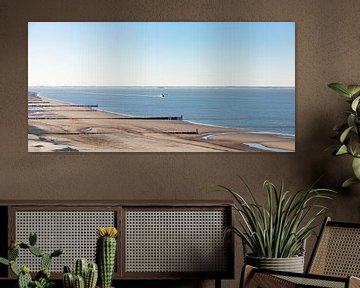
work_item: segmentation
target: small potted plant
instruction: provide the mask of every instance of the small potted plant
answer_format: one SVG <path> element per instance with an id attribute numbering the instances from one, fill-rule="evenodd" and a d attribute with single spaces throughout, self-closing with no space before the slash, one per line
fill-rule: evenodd
<path id="1" fill-rule="evenodd" d="M 305 242 L 314 232 L 316 220 L 324 213 L 326 207 L 318 204 L 318 200 L 325 199 L 331 199 L 334 191 L 327 189 L 322 189 L 306 188 L 294 193 L 284 190 L 283 182 L 279 189 L 267 179 L 264 183 L 264 187 L 267 195 L 267 202 L 265 206 L 258 202 L 253 193 L 242 179 L 245 186 L 245 190 L 252 201 L 248 201 L 238 193 L 224 186 L 219 186 L 224 190 L 230 193 L 234 198 L 236 202 L 233 207 L 240 217 L 239 226 L 237 227 L 233 226 L 226 229 L 225 234 L 231 232 L 240 237 L 245 248 L 244 253 L 245 263 L 255 267 L 281 271 L 298 272 L 302 273 L 304 268 L 304 248 Z M 246 252 L 250 249 L 250 253 Z"/>
<path id="2" fill-rule="evenodd" d="M 46 253 L 41 250 L 36 244 L 37 240 L 37 235 L 34 233 L 30 233 L 29 239 L 29 243 L 21 242 L 18 243 L 14 242 L 11 245 L 8 252 L 8 259 L 0 257 L 0 263 L 5 265 L 10 266 L 11 271 L 18 277 L 18 288 L 49 288 L 54 286 L 54 282 L 50 280 L 50 266 L 54 257 L 58 257 L 64 253 L 64 249 L 58 249 L 50 253 Z M 28 250 L 32 254 L 40 258 L 40 264 L 41 270 L 36 274 L 33 280 L 30 273 L 30 269 L 27 265 L 19 266 L 16 260 L 19 255 L 20 249 Z"/>
<path id="3" fill-rule="evenodd" d="M 96 285 L 98 277 L 98 268 L 96 263 L 90 262 L 85 258 L 77 258 L 74 264 L 73 272 L 69 266 L 64 266 L 64 271 L 62 281 L 63 279 L 63 288 L 76 288 L 74 287 L 83 288 L 96 288 Z"/>
<path id="4" fill-rule="evenodd" d="M 339 140 L 339 145 L 335 151 L 334 150 L 334 155 L 350 155 L 352 158 L 352 168 L 355 175 L 343 182 L 342 187 L 348 187 L 354 184 L 360 183 L 360 111 L 359 107 L 360 97 L 360 85 L 346 85 L 339 83 L 332 83 L 327 86 L 339 94 L 345 97 L 347 101 L 350 105 L 350 109 L 346 113 L 346 121 L 334 127 L 337 134 L 336 136 Z"/>
<path id="5" fill-rule="evenodd" d="M 116 257 L 116 249 L 117 243 L 116 239 L 118 232 L 115 227 L 101 227 L 97 229 L 97 236 L 98 236 L 96 248 L 96 261 L 98 266 L 99 272 L 99 288 L 111 288 L 112 277 L 114 270 L 115 263 Z"/>

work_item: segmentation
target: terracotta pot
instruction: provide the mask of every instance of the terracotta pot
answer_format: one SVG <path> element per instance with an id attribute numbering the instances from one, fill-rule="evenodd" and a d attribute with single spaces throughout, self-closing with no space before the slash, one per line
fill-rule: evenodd
<path id="1" fill-rule="evenodd" d="M 304 272 L 304 256 L 298 256 L 286 258 L 269 258 L 257 257 L 249 255 L 246 255 L 245 259 L 245 263 L 252 266 L 260 268 L 278 271 L 282 271 L 302 273 Z"/>

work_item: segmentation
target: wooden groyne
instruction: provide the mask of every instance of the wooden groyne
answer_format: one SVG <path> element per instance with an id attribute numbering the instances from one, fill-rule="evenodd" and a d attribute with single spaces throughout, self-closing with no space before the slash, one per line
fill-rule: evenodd
<path id="1" fill-rule="evenodd" d="M 197 131 L 165 131 L 160 133 L 171 134 L 178 134 L 195 135 L 199 134 L 198 129 L 195 130 Z"/>

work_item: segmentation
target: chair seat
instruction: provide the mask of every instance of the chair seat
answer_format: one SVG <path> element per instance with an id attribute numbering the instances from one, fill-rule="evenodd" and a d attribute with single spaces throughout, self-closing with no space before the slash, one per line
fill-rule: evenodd
<path id="1" fill-rule="evenodd" d="M 304 286 L 309 287 L 307 286 L 316 287 L 337 288 L 345 288 L 346 286 L 346 281 L 347 279 L 345 278 L 340 281 L 336 281 L 335 279 L 328 279 L 312 278 L 308 278 L 309 275 L 306 275 L 305 278 L 293 276 L 282 276 L 278 275 L 277 277 L 293 283 L 297 285 L 294 287 L 302 287 Z"/>
<path id="2" fill-rule="evenodd" d="M 350 288 L 360 287 L 360 278 L 352 276 L 350 277 L 338 277 L 321 275 L 311 274 L 304 274 L 289 272 L 274 271 L 256 268 L 249 265 L 246 265 L 243 269 L 243 273 L 244 279 L 241 287 L 256 288 L 272 288 L 276 287 L 289 288 L 305 288 L 311 287 L 334 288 L 345 288 L 352 287 Z"/>
<path id="3" fill-rule="evenodd" d="M 359 247 L 360 239 L 360 223 L 355 223 L 333 222 L 330 218 L 326 218 L 323 225 L 308 266 L 307 273 L 303 274 L 299 273 L 283 272 L 255 268 L 249 265 L 244 266 L 242 276 L 242 280 L 240 284 L 242 288 L 253 287 L 269 288 L 278 287 L 312 287 L 335 288 L 351 288 L 360 287 L 360 251 Z"/>

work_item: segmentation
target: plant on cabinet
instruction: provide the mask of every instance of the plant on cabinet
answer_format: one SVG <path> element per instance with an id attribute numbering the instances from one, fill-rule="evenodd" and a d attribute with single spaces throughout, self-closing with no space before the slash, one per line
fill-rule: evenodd
<path id="1" fill-rule="evenodd" d="M 97 234 L 98 236 L 96 250 L 96 259 L 99 270 L 99 288 L 111 288 L 112 277 L 114 270 L 116 255 L 116 249 L 117 243 L 116 239 L 118 232 L 115 227 L 102 227 L 97 229 Z"/>
<path id="2" fill-rule="evenodd" d="M 0 263 L 5 265 L 10 266 L 11 271 L 18 277 L 18 288 L 48 288 L 53 286 L 54 284 L 50 279 L 51 274 L 49 269 L 53 258 L 62 255 L 64 251 L 63 249 L 58 249 L 51 253 L 46 253 L 36 246 L 37 238 L 36 233 L 30 233 L 29 239 L 29 243 L 19 242 L 20 243 L 12 242 L 8 252 L 8 259 L 0 257 Z M 40 265 L 41 269 L 35 276 L 34 281 L 31 276 L 29 267 L 25 265 L 21 266 L 20 267 L 16 261 L 19 254 L 20 249 L 28 250 L 29 252 L 38 257 L 40 257 Z"/>
<path id="3" fill-rule="evenodd" d="M 332 199 L 333 190 L 325 189 L 304 188 L 295 193 L 285 190 L 283 183 L 279 189 L 267 179 L 264 183 L 264 187 L 267 195 L 267 202 L 264 206 L 256 199 L 254 194 L 242 179 L 246 193 L 252 201 L 247 201 L 242 195 L 224 186 L 220 186 L 222 190 L 225 190 L 233 196 L 236 202 L 233 207 L 240 217 L 239 227 L 232 226 L 226 229 L 225 234 L 232 233 L 241 238 L 244 247 L 249 249 L 250 253 L 244 255 L 246 264 L 261 268 L 302 273 L 304 268 L 304 250 L 305 242 L 315 231 L 316 225 L 314 224 L 319 217 L 324 214 L 326 207 L 318 203 L 319 200 Z"/>

